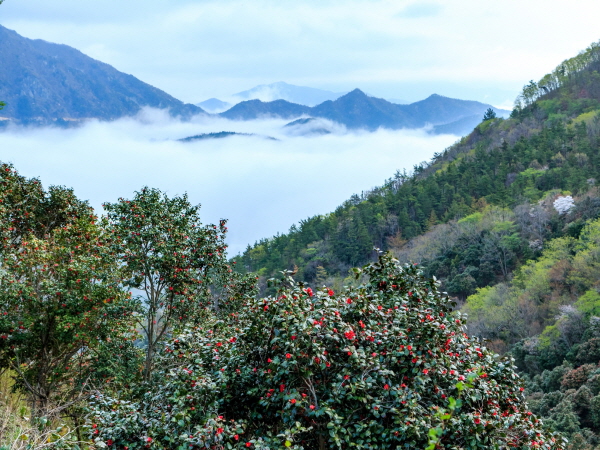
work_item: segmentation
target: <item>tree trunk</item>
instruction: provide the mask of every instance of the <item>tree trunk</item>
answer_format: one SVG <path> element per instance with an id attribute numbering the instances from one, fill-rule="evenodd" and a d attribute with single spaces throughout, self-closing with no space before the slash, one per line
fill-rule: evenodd
<path id="1" fill-rule="evenodd" d="M 324 436 L 320 434 L 318 438 L 319 444 L 319 450 L 326 450 L 326 441 Z"/>

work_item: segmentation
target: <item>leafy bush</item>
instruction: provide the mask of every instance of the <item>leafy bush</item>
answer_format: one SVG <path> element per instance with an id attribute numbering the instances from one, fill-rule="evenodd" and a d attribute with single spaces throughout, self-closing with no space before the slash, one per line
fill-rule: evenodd
<path id="1" fill-rule="evenodd" d="M 343 449 L 436 448 L 565 448 L 562 439 L 544 430 L 541 422 L 527 409 L 520 381 L 510 360 L 498 358 L 476 340 L 465 334 L 463 316 L 452 313 L 452 303 L 439 293 L 436 281 L 425 278 L 419 268 L 411 265 L 401 266 L 388 253 L 364 268 L 367 284 L 338 293 L 325 289 L 315 292 L 285 276 L 276 296 L 259 299 L 245 298 L 228 307 L 226 314 L 215 315 L 206 325 L 173 338 L 160 354 L 153 385 L 148 385 L 142 398 L 114 398 L 99 394 L 93 398 L 92 427 L 95 446 L 133 449 L 244 448 Z"/>
<path id="2" fill-rule="evenodd" d="M 583 385 L 587 381 L 590 374 L 596 367 L 594 364 L 586 364 L 581 366 L 566 373 L 563 377 L 561 384 L 562 389 L 577 389 Z"/>

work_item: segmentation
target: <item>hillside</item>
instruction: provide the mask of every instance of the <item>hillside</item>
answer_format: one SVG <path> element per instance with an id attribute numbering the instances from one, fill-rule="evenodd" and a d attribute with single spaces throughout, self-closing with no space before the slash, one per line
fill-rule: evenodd
<path id="1" fill-rule="evenodd" d="M 465 118 L 481 117 L 490 106 L 479 102 L 453 99 L 434 94 L 424 100 L 407 105 L 395 104 L 383 99 L 368 96 L 358 88 L 332 101 L 328 100 L 312 108 L 282 100 L 278 100 L 271 102 L 263 102 L 259 100 L 251 100 L 240 103 L 219 115 L 226 118 L 237 120 L 251 120 L 262 117 L 277 117 L 287 119 L 297 118 L 303 116 L 328 119 L 344 125 L 350 129 L 365 129 L 373 131 L 381 127 L 390 129 L 413 128 L 420 128 L 429 124 L 434 125 L 449 124 Z M 492 107 L 499 116 L 507 112 Z M 457 127 L 450 130 L 455 131 Z"/>
<path id="2" fill-rule="evenodd" d="M 200 108 L 190 104 L 185 104 L 162 91 L 106 64 L 91 58 L 71 47 L 23 37 L 11 30 L 0 26 L 0 97 L 7 105 L 0 113 L 0 117 L 22 123 L 63 123 L 89 118 L 108 120 L 134 115 L 143 107 L 168 108 L 174 116 L 186 117 L 205 112 Z"/>
<path id="3" fill-rule="evenodd" d="M 297 278 L 316 288 L 327 284 L 335 289 L 354 284 L 349 268 L 371 262 L 376 256 L 373 247 L 389 250 L 402 262 L 419 262 L 426 274 L 435 276 L 469 319 L 469 332 L 489 340 L 489 345 L 500 353 L 511 353 L 527 381 L 526 393 L 533 408 L 546 422 L 570 438 L 574 448 L 594 450 L 600 441 L 600 257 L 600 42 L 561 64 L 538 82 L 529 82 L 518 97 L 509 119 L 496 118 L 482 122 L 457 143 L 434 156 L 430 163 L 414 167 L 412 173 L 398 172 L 380 187 L 352 197 L 330 214 L 312 217 L 292 226 L 288 233 L 261 240 L 234 259 L 240 272 L 257 272 L 263 290 L 268 290 L 265 280 L 283 269 L 295 270 Z"/>
<path id="4" fill-rule="evenodd" d="M 487 205 L 513 208 L 526 202 L 534 203 L 557 190 L 568 191 L 578 195 L 588 192 L 599 177 L 600 160 L 597 151 L 598 116 L 600 92 L 596 62 L 592 61 L 583 68 L 564 76 L 561 83 L 550 92 L 548 87 L 539 88 L 536 99 L 520 96 L 519 104 L 508 119 L 498 118 L 481 123 L 468 135 L 451 147 L 437 154 L 430 163 L 415 167 L 412 174 L 398 172 L 380 187 L 354 196 L 329 215 L 312 217 L 291 228 L 291 232 L 256 244 L 240 257 L 247 269 L 269 274 L 281 267 L 299 266 L 300 273 L 308 283 L 315 280 L 315 267 L 324 266 L 331 273 L 343 273 L 346 268 L 369 261 L 372 247 L 397 249 L 406 248 L 399 243 L 418 237 L 438 224 L 446 224 L 472 213 L 484 210 Z M 336 101 L 351 100 L 355 97 L 371 102 L 374 108 L 382 103 L 356 90 Z M 441 98 L 433 96 L 412 108 L 426 112 L 430 105 L 440 104 Z M 442 111 L 436 113 L 441 120 L 447 114 Z"/>

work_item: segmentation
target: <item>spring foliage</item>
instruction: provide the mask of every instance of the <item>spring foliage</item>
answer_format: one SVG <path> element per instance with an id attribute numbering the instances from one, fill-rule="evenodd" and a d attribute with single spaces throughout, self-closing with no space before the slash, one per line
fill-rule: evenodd
<path id="1" fill-rule="evenodd" d="M 327 289 L 314 292 L 286 276 L 280 283 L 276 296 L 259 299 L 250 297 L 240 298 L 234 312 L 217 316 L 211 322 L 173 338 L 161 352 L 157 383 L 138 400 L 98 395 L 94 399 L 94 436 L 97 447 L 130 448 L 293 448 L 297 449 L 354 448 L 374 449 L 443 447 L 448 448 L 563 448 L 562 440 L 543 429 L 542 422 L 527 410 L 520 382 L 509 359 L 500 359 L 478 341 L 465 335 L 463 317 L 453 314 L 451 301 L 439 293 L 436 281 L 424 277 L 418 266 L 401 266 L 388 254 L 382 254 L 377 262 L 364 267 L 365 285 L 337 293 Z"/>

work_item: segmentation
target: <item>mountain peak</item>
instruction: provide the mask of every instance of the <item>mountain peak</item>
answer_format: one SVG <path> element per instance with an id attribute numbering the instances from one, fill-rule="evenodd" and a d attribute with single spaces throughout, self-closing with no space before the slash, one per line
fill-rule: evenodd
<path id="1" fill-rule="evenodd" d="M 361 98 L 368 98 L 368 97 L 363 91 L 358 88 L 355 88 L 355 89 L 351 91 L 339 98 L 340 100 L 343 99 L 351 99 L 353 100 Z"/>
<path id="2" fill-rule="evenodd" d="M 366 95 L 363 91 L 358 88 L 353 89 L 355 90 L 350 91 L 347 95 L 353 94 L 354 95 L 361 95 L 366 96 Z"/>
<path id="3" fill-rule="evenodd" d="M 237 100 L 260 99 L 267 102 L 277 100 L 285 100 L 294 103 L 309 106 L 315 106 L 327 100 L 335 100 L 342 94 L 304 86 L 297 86 L 281 81 L 273 83 L 255 86 L 254 88 L 233 94 L 233 99 Z"/>

